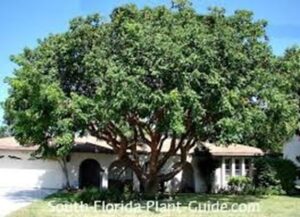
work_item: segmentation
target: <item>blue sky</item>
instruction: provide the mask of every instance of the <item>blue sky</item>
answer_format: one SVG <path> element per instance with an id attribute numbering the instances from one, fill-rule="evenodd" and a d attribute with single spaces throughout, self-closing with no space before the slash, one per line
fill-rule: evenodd
<path id="1" fill-rule="evenodd" d="M 24 47 L 35 47 L 37 38 L 44 38 L 50 33 L 57 33 L 65 31 L 68 27 L 69 20 L 74 17 L 94 13 L 99 13 L 107 18 L 114 7 L 128 3 L 134 3 L 141 7 L 145 5 L 153 6 L 161 4 L 165 4 L 170 5 L 171 0 L 69 0 L 28 0 L 24 1 L 20 0 L 0 0 L 0 27 L 1 31 L 0 36 L 0 101 L 4 101 L 7 95 L 7 86 L 3 81 L 4 77 L 11 76 L 15 66 L 9 60 L 9 55 L 20 53 Z M 273 50 L 276 54 L 281 55 L 287 47 L 300 43 L 300 15 L 299 11 L 300 5 L 300 0 L 203 0 L 194 0 L 192 5 L 200 12 L 205 12 L 209 6 L 221 6 L 225 8 L 229 14 L 238 9 L 247 9 L 253 11 L 256 19 L 265 19 L 269 22 L 268 33 Z M 0 124 L 2 119 L 3 112 L 0 108 Z"/>

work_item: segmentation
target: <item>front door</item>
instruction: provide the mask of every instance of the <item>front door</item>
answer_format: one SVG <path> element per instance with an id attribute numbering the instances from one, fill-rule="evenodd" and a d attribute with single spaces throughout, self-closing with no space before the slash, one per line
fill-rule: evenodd
<path id="1" fill-rule="evenodd" d="M 80 188 L 93 187 L 100 187 L 100 183 L 101 178 L 100 175 L 101 169 L 100 165 L 96 160 L 92 159 L 87 159 L 82 162 L 80 166 L 79 182 L 79 186 Z"/>

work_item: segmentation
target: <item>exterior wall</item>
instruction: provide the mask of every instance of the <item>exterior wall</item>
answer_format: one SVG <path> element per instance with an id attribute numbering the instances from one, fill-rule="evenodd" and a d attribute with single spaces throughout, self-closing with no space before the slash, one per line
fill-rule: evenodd
<path id="1" fill-rule="evenodd" d="M 61 166 L 57 160 L 51 160 L 31 159 L 30 152 L 24 151 L 0 151 L 0 156 L 5 156 L 0 159 L 0 187 L 11 188 L 39 188 L 60 189 L 66 186 L 66 179 L 64 174 L 63 174 Z M 70 185 L 75 188 L 79 188 L 79 169 L 82 162 L 87 159 L 95 159 L 104 171 L 101 175 L 101 186 L 98 187 L 107 188 L 108 186 L 108 169 L 111 163 L 116 160 L 116 156 L 109 154 L 83 153 L 72 153 L 70 160 L 67 164 Z M 17 157 L 22 159 L 12 159 L 7 156 L 9 155 Z"/>
<path id="2" fill-rule="evenodd" d="M 0 159 L 0 187 L 36 188 L 45 188 L 58 189 L 63 188 L 66 184 L 66 180 L 61 167 L 57 160 L 42 160 L 38 159 L 32 160 L 30 156 L 30 152 L 22 151 L 0 151 L 0 156 L 5 156 Z M 75 188 L 79 188 L 79 176 L 80 166 L 83 161 L 89 159 L 95 159 L 103 170 L 100 175 L 101 179 L 99 188 L 108 188 L 108 170 L 110 166 L 117 158 L 117 156 L 112 154 L 94 153 L 72 153 L 67 166 L 70 185 Z M 206 192 L 206 187 L 203 176 L 198 168 L 197 157 L 188 156 L 188 161 L 191 165 L 193 169 L 193 175 L 195 192 Z M 216 169 L 215 174 L 214 188 L 216 191 L 227 187 L 226 169 L 225 162 L 225 158 L 220 158 L 222 163 L 220 167 Z M 166 190 L 170 192 L 175 192 L 179 191 L 183 173 L 180 172 L 171 180 L 165 183 Z M 163 168 L 163 172 L 170 171 L 174 161 L 178 161 L 178 155 L 169 160 Z M 236 175 L 234 163 L 234 158 L 228 158 L 231 163 L 231 169 L 230 176 Z M 246 175 L 244 158 L 240 158 L 241 167 L 241 175 Z M 134 174 L 134 190 L 140 190 L 140 183 Z M 141 155 L 141 162 L 146 163 L 148 160 L 148 155 Z M 22 159 L 13 159 L 8 157 L 8 155 L 15 156 Z"/>
<path id="3" fill-rule="evenodd" d="M 283 154 L 284 158 L 292 160 L 299 168 L 300 166 L 300 162 L 295 159 L 297 158 L 295 157 L 300 156 L 300 137 L 296 135 L 295 135 L 284 145 L 283 150 Z"/>
<path id="4" fill-rule="evenodd" d="M 49 160 L 33 160 L 30 156 L 30 152 L 18 151 L 0 151 L 0 155 L 5 157 L 0 158 L 0 187 L 19 188 L 40 188 L 59 189 L 63 187 L 65 179 L 60 166 L 57 161 Z M 22 159 L 17 159 L 9 158 L 8 155 L 17 157 Z"/>

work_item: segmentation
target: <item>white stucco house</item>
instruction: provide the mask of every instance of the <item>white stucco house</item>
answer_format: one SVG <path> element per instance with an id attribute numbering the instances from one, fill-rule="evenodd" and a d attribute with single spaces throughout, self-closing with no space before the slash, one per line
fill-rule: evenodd
<path id="1" fill-rule="evenodd" d="M 44 160 L 31 157 L 31 153 L 37 149 L 33 146 L 29 147 L 20 146 L 16 140 L 12 137 L 0 139 L 0 187 L 11 188 L 33 188 L 60 189 L 66 186 L 66 177 L 59 162 L 55 160 Z M 102 188 L 118 187 L 120 176 L 116 175 L 122 166 L 117 160 L 117 156 L 113 152 L 110 146 L 104 142 L 89 136 L 90 137 L 77 138 L 72 151 L 67 160 L 67 172 L 69 179 L 70 185 L 75 188 L 81 188 L 90 185 L 98 186 Z M 217 146 L 205 142 L 204 145 L 209 151 L 212 157 L 220 162 L 218 167 L 215 171 L 212 185 L 214 190 L 226 188 L 228 179 L 232 176 L 251 176 L 252 172 L 252 158 L 263 155 L 262 149 L 241 145 Z M 198 165 L 198 157 L 194 154 L 196 150 L 191 150 L 188 157 L 188 163 L 182 172 L 176 175 L 174 179 L 164 184 L 164 188 L 168 191 L 176 191 L 205 192 L 207 187 L 205 183 L 203 175 Z M 125 169 L 125 173 L 122 177 L 122 183 L 126 182 L 131 184 L 135 190 L 139 190 L 141 186 L 133 173 L 129 169 Z M 145 162 L 147 161 L 147 151 L 140 155 Z M 163 169 L 167 169 L 168 165 Z"/>

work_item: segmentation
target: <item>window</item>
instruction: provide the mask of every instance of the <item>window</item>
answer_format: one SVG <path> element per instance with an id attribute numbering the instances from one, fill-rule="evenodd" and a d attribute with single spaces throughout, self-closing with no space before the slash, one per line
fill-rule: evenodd
<path id="1" fill-rule="evenodd" d="M 241 174 L 241 160 L 239 159 L 235 159 L 235 174 L 236 176 L 240 176 Z"/>
<path id="2" fill-rule="evenodd" d="M 250 169 L 251 163 L 250 159 L 245 159 L 245 167 L 246 175 L 249 176 L 250 176 Z"/>

